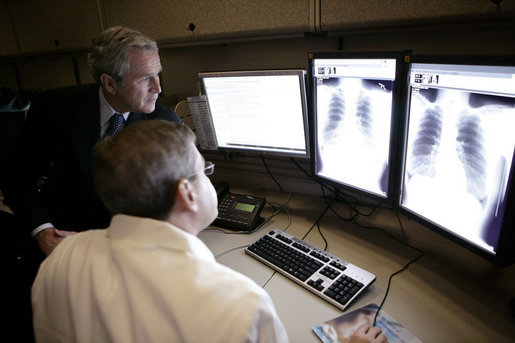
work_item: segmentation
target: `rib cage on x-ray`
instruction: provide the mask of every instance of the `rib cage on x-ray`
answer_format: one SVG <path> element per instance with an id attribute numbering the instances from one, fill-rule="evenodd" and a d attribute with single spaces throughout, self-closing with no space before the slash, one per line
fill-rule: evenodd
<path id="1" fill-rule="evenodd" d="M 440 142 L 442 130 L 442 125 L 441 110 L 438 106 L 433 106 L 426 109 L 423 117 L 419 124 L 417 135 L 413 145 L 412 157 L 409 170 L 409 176 L 416 174 L 432 177 L 435 175 L 435 166 L 434 161 L 440 147 Z"/>
<path id="2" fill-rule="evenodd" d="M 499 226 L 506 203 L 515 144 L 515 136 L 512 131 L 515 126 L 515 98 L 450 89 L 435 89 L 423 90 L 414 87 L 411 91 L 405 176 L 403 183 L 402 205 L 430 220 L 434 223 L 488 250 L 494 250 L 497 244 Z"/>
<path id="3" fill-rule="evenodd" d="M 335 130 L 338 126 L 343 120 L 345 113 L 345 107 L 344 94 L 342 89 L 338 88 L 332 93 L 329 103 L 328 110 L 328 119 L 324 128 L 324 141 L 330 141 L 335 133 Z"/>
<path id="4" fill-rule="evenodd" d="M 362 134 L 370 140 L 374 139 L 373 138 L 371 130 L 372 128 L 372 121 L 373 121 L 371 108 L 370 99 L 362 90 L 358 99 L 356 110 L 356 116 L 360 124 L 359 127 Z"/>
<path id="5" fill-rule="evenodd" d="M 331 88 L 331 94 L 328 106 L 327 120 L 324 126 L 323 131 L 324 141 L 329 142 L 339 134 L 337 128 L 344 120 L 346 115 L 351 117 L 363 136 L 370 145 L 378 144 L 374 142 L 373 127 L 373 110 L 370 97 L 367 92 L 374 91 L 360 79 L 342 81 L 337 79 L 333 79 L 324 84 Z M 377 86 L 378 90 L 381 87 Z"/>
<path id="6" fill-rule="evenodd" d="M 468 111 L 463 111 L 458 119 L 457 128 L 458 131 L 456 140 L 457 142 L 456 150 L 459 158 L 463 165 L 467 179 L 467 190 L 477 198 L 484 207 L 487 198 L 486 183 L 486 174 L 487 162 L 485 158 L 484 140 L 481 123 L 481 119 L 475 115 L 471 115 Z"/>
<path id="7" fill-rule="evenodd" d="M 467 191 L 473 195 L 484 207 L 487 197 L 486 181 L 487 163 L 481 121 L 478 115 L 479 110 L 471 108 L 466 101 L 458 101 L 461 97 L 455 94 L 444 99 L 440 99 L 439 104 L 445 105 L 449 108 L 453 108 L 453 112 L 442 113 L 440 106 L 433 104 L 438 99 L 438 91 L 433 89 L 429 97 L 425 93 L 415 95 L 414 101 L 419 101 L 425 109 L 419 122 L 411 153 L 408 174 L 411 178 L 414 174 L 430 177 L 435 177 L 436 160 L 442 148 L 442 131 L 453 132 L 456 155 L 462 165 L 466 179 Z M 452 102 L 451 106 L 445 102 Z"/>
<path id="8" fill-rule="evenodd" d="M 368 80 L 356 78 L 328 78 L 317 86 L 317 106 L 318 110 L 317 119 L 319 139 L 319 159 L 317 164 L 318 172 L 324 175 L 344 183 L 383 195 L 388 191 L 388 165 L 393 81 Z"/>
<path id="9" fill-rule="evenodd" d="M 328 114 L 328 120 L 324 128 L 324 137 L 326 141 L 331 140 L 331 136 L 337 133 L 335 130 L 343 120 L 346 113 L 345 101 L 344 97 L 343 90 L 338 88 L 333 93 L 330 100 Z M 370 98 L 363 93 L 361 91 L 356 105 L 355 113 L 354 115 L 360 131 L 367 140 L 369 144 L 373 144 L 372 127 L 372 116 L 371 111 Z"/>

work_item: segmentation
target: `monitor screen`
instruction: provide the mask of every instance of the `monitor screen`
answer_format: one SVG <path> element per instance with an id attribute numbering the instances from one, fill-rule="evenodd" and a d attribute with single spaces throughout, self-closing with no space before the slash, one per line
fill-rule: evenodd
<path id="1" fill-rule="evenodd" d="M 470 248 L 494 258 L 507 236 L 503 236 L 513 209 L 508 210 L 510 184 L 513 180 L 515 137 L 515 66 L 487 64 L 483 58 L 478 65 L 471 62 L 446 62 L 444 57 L 413 57 L 408 76 L 406 130 L 400 199 L 400 207 L 429 226 Z"/>
<path id="2" fill-rule="evenodd" d="M 308 158 L 309 154 L 309 140 L 308 127 L 305 70 L 297 69 L 293 70 L 269 70 L 213 72 L 199 73 L 203 91 L 206 95 L 218 149 Z"/>
<path id="3" fill-rule="evenodd" d="M 336 53 L 316 53 L 310 54 L 311 85 L 313 122 L 312 129 L 313 144 L 312 159 L 314 176 L 362 195 L 366 195 L 386 203 L 392 203 L 395 178 L 395 172 L 398 143 L 397 117 L 400 112 L 399 106 L 403 103 L 400 99 L 403 74 L 404 52 L 352 53 L 338 52 Z"/>

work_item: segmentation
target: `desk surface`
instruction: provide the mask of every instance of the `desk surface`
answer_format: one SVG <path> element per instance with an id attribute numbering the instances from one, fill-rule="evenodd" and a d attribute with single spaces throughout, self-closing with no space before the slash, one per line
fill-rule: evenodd
<path id="1" fill-rule="evenodd" d="M 402 229 L 397 218 L 389 209 L 380 210 L 368 219 L 371 224 L 387 228 L 393 234 L 425 251 L 424 257 L 393 278 L 390 290 L 383 309 L 424 342 L 515 342 L 515 316 L 510 312 L 509 300 L 515 296 L 515 265 L 503 268 L 496 267 L 427 229 L 418 227 L 411 223 Z M 343 314 L 340 310 L 319 298 L 295 283 L 244 253 L 244 248 L 272 229 L 281 229 L 299 238 L 306 236 L 305 241 L 320 248 L 324 248 L 324 242 L 316 228 L 308 232 L 325 208 L 324 200 L 314 197 L 294 195 L 288 204 L 288 212 L 280 212 L 252 234 L 229 234 L 209 229 L 202 232 L 199 236 L 213 252 L 218 261 L 248 276 L 269 293 L 288 332 L 291 342 L 320 342 L 312 330 L 313 326 Z M 320 227 L 328 242 L 327 251 L 375 274 L 377 278 L 368 291 L 355 301 L 346 312 L 354 310 L 371 303 L 379 304 L 383 299 L 387 286 L 389 276 L 417 256 L 417 252 L 401 244 L 381 231 L 363 229 L 328 212 L 322 219 Z M 288 194 L 272 193 L 260 194 L 253 192 L 258 196 L 266 197 L 268 203 L 278 205 L 288 201 Z M 273 213 L 273 209 L 269 206 L 262 212 L 265 217 Z M 449 259 L 449 254 L 457 254 L 456 258 Z"/>

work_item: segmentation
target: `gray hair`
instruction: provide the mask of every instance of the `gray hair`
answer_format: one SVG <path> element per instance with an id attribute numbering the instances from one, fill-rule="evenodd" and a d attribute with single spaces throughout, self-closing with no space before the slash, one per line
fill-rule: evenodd
<path id="1" fill-rule="evenodd" d="M 133 124 L 121 130 L 117 135 L 108 137 L 97 143 L 93 150 L 93 172 L 95 188 L 102 201 L 113 215 L 121 213 L 141 217 L 146 217 L 161 220 L 165 219 L 172 209 L 179 180 L 189 178 L 195 171 L 197 159 L 194 150 L 195 135 L 187 126 L 162 120 L 149 120 Z"/>
<path id="2" fill-rule="evenodd" d="M 156 42 L 147 36 L 138 31 L 120 26 L 116 26 L 107 29 L 93 39 L 88 52 L 88 61 L 92 75 L 96 82 L 100 85 L 100 75 L 105 73 L 114 78 L 116 82 L 123 83 L 124 78 L 128 72 L 130 67 L 130 50 L 135 49 L 148 50 L 158 52 L 158 47 Z"/>

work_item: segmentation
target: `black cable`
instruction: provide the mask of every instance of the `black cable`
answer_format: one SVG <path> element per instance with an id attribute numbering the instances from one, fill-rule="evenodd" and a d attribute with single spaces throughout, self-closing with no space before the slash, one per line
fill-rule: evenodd
<path id="1" fill-rule="evenodd" d="M 367 226 L 356 221 L 355 220 L 355 224 L 360 227 L 365 229 L 374 230 L 380 231 L 387 235 L 396 241 L 411 249 L 415 250 L 421 254 L 423 255 L 423 251 L 411 245 L 396 237 L 392 234 L 385 230 L 381 228 L 371 226 Z M 400 221 L 400 217 L 398 217 L 399 222 L 401 227 L 402 227 L 402 222 Z"/>
<path id="2" fill-rule="evenodd" d="M 320 223 L 317 223 L 317 228 L 320 235 L 324 241 L 325 243 L 325 245 L 323 249 L 325 251 L 327 251 L 328 247 L 328 243 L 325 237 L 321 231 L 320 227 Z"/>
<path id="3" fill-rule="evenodd" d="M 361 205 L 373 208 L 369 213 L 362 213 L 356 206 L 360 205 L 359 203 L 359 199 L 354 197 L 354 204 L 351 204 L 350 202 L 343 198 L 339 198 L 339 191 L 337 188 L 333 189 L 318 180 L 314 180 L 320 185 L 326 207 L 321 215 L 302 239 L 304 240 L 306 236 L 310 233 L 314 226 L 316 225 L 321 236 L 325 243 L 324 252 L 328 246 L 327 240 L 325 238 L 320 229 L 319 223 L 322 217 L 326 214 L 329 209 L 340 219 L 347 222 L 353 221 L 358 226 L 367 229 L 372 229 L 381 231 L 402 244 L 417 251 L 419 255 L 410 261 L 403 267 L 390 275 L 386 291 L 384 296 L 375 314 L 373 324 L 375 326 L 378 315 L 387 298 L 393 277 L 405 270 L 412 264 L 421 259 L 424 255 L 423 251 L 399 239 L 383 229 L 379 228 L 366 226 L 358 222 L 357 220 L 359 216 L 369 217 L 384 203 L 380 202 L 374 205 Z M 332 207 L 332 203 L 340 199 L 342 200 L 352 214 L 350 218 L 346 218 L 342 216 Z M 291 159 L 297 166 L 308 178 L 313 179 L 311 175 L 306 172 L 292 157 Z M 331 204 L 326 194 L 324 188 L 328 189 L 334 194 Z M 398 219 L 402 232 L 404 233 L 402 222 L 397 212 L 394 211 Z"/>
<path id="4" fill-rule="evenodd" d="M 299 169 L 309 178 L 311 179 L 311 175 L 303 169 L 293 157 L 290 157 L 290 159 L 298 168 Z"/>
<path id="5" fill-rule="evenodd" d="M 272 179 L 277 185 L 281 193 L 283 193 L 283 190 L 281 186 L 277 180 L 276 180 L 268 167 L 268 166 L 263 155 L 260 155 L 260 156 L 267 171 Z"/>
<path id="6" fill-rule="evenodd" d="M 327 212 L 329 208 L 329 206 L 326 206 L 326 207 L 319 217 L 318 218 L 310 228 L 306 234 L 300 239 L 303 240 L 304 240 L 309 234 L 316 225 L 318 225 L 318 224 L 322 218 Z"/>
<path id="7" fill-rule="evenodd" d="M 372 215 L 379 206 L 384 205 L 381 202 L 371 206 L 372 210 L 368 213 L 363 213 L 358 209 L 344 199 L 342 199 L 348 207 L 350 211 L 355 213 L 350 218 L 346 218 L 336 212 L 336 211 L 329 202 L 324 190 L 322 186 L 323 197 L 327 205 L 325 212 L 329 209 L 340 219 L 347 222 L 352 221 L 358 226 L 367 229 L 379 230 L 395 240 L 408 247 L 417 251 L 419 255 L 410 261 L 402 268 L 390 275 L 388 282 L 387 289 L 374 317 L 373 325 L 375 326 L 377 317 L 386 300 L 391 284 L 392 278 L 396 275 L 407 269 L 411 265 L 423 257 L 424 253 L 423 251 L 399 239 L 382 228 L 367 226 L 360 223 L 357 220 L 359 216 L 367 217 Z M 394 211 L 396 215 L 403 234 L 404 230 L 402 222 L 398 213 Z M 319 227 L 319 223 L 317 220 L 317 226 L 320 234 L 326 243 L 327 248 L 327 242 Z"/>
<path id="8" fill-rule="evenodd" d="M 263 290 L 265 288 L 268 283 L 273 277 L 277 272 L 274 270 L 272 274 L 265 282 L 262 286 Z"/>
<path id="9" fill-rule="evenodd" d="M 268 202 L 266 203 L 273 207 L 274 211 L 270 216 L 266 217 L 265 216 L 265 220 L 262 225 L 263 225 L 274 217 L 282 211 L 284 211 L 288 217 L 288 224 L 284 229 L 283 227 L 282 231 L 286 231 L 290 226 L 292 222 L 291 216 L 287 209 L 287 207 L 294 193 L 290 193 L 289 197 L 283 205 L 280 205 L 279 209 L 275 210 L 275 206 L 272 203 Z"/>
<path id="10" fill-rule="evenodd" d="M 315 179 L 307 172 L 302 168 L 294 158 L 290 157 L 290 159 L 308 178 L 317 183 L 322 187 L 324 187 L 330 190 L 332 193 L 336 193 L 336 190 L 331 188 L 320 181 Z"/>
<path id="11" fill-rule="evenodd" d="M 341 192 L 337 189 L 333 189 L 327 185 L 322 182 L 313 179 L 311 175 L 303 169 L 300 165 L 294 158 L 290 157 L 290 159 L 307 177 L 316 182 L 320 185 L 324 200 L 328 205 L 327 196 L 324 189 L 327 189 L 334 194 L 334 199 L 337 200 L 339 199 L 345 203 L 355 214 L 350 218 L 345 218 L 340 215 L 331 207 L 331 211 L 341 219 L 347 221 L 351 221 L 355 219 L 359 215 L 368 216 L 372 215 L 379 206 L 383 205 L 382 202 L 372 205 L 366 207 L 372 207 L 372 210 L 367 214 L 362 213 L 356 206 L 359 205 L 359 201 L 356 197 L 352 197 L 355 204 L 352 204 L 344 198 L 340 198 Z M 268 171 L 268 168 L 265 161 L 263 156 L 261 156 L 266 167 Z M 269 170 L 270 176 L 271 174 Z M 345 195 L 349 197 L 349 195 Z M 365 206 L 367 205 L 360 205 Z"/>
<path id="12" fill-rule="evenodd" d="M 393 277 L 398 274 L 405 270 L 413 263 L 414 263 L 423 257 L 424 253 L 423 252 L 419 250 L 419 255 L 406 264 L 404 267 L 390 275 L 388 282 L 387 288 L 384 296 L 375 314 L 373 322 L 373 326 L 377 325 L 376 324 L 377 317 L 386 299 L 390 288 L 391 282 Z"/>
<path id="13" fill-rule="evenodd" d="M 326 202 L 326 208 L 322 214 L 317 220 L 315 224 L 321 236 L 325 243 L 324 251 L 326 251 L 328 247 L 328 243 L 320 228 L 320 221 L 323 216 L 327 211 L 329 209 L 338 216 L 337 217 L 345 221 L 354 221 L 357 226 L 367 229 L 377 230 L 381 231 L 402 244 L 412 249 L 416 250 L 419 254 L 418 256 L 408 262 L 405 266 L 393 273 L 389 276 L 387 288 L 384 296 L 374 316 L 373 325 L 374 327 L 376 325 L 377 317 L 385 302 L 390 290 L 392 280 L 394 276 L 404 271 L 412 264 L 419 260 L 424 255 L 423 251 L 399 239 L 383 229 L 364 225 L 356 221 L 359 215 L 368 216 L 372 214 L 382 203 L 376 204 L 372 210 L 369 214 L 365 215 L 354 209 L 356 211 L 357 211 L 355 215 L 350 218 L 345 218 L 336 212 L 332 207 L 332 203 L 329 203 L 327 198 L 324 195 L 324 199 Z M 402 222 L 397 212 L 395 212 L 399 222 L 402 231 L 404 232 Z M 303 239 L 308 235 L 306 234 Z M 311 231 L 312 227 L 309 231 Z"/>
<path id="14" fill-rule="evenodd" d="M 374 205 L 366 206 L 367 207 L 372 207 L 372 210 L 367 214 L 360 212 L 360 215 L 367 217 L 372 215 L 378 207 L 382 206 L 384 203 L 382 202 L 380 202 Z M 366 205 L 361 205 L 364 206 Z"/>
<path id="15" fill-rule="evenodd" d="M 327 189 L 333 193 L 335 200 L 341 200 L 357 214 L 365 216 L 371 216 L 375 211 L 379 207 L 385 203 L 380 202 L 374 205 L 361 205 L 358 198 L 349 195 L 345 195 L 340 192 L 337 188 L 332 189 L 329 186 L 318 180 L 313 179 L 313 178 L 309 173 L 304 170 L 294 158 L 290 157 L 290 159 L 307 177 L 316 182 L 320 185 L 324 199 L 327 204 L 327 196 L 324 189 Z M 372 207 L 372 210 L 368 214 L 363 213 L 356 208 L 357 205 L 368 207 Z M 347 221 L 353 220 L 357 216 L 355 215 L 351 217 L 353 218 L 347 219 L 339 215 L 335 210 L 331 208 L 332 211 L 341 219 Z M 345 196 L 352 198 L 353 204 L 344 198 L 342 197 Z"/>
<path id="16" fill-rule="evenodd" d="M 390 275 L 388 282 L 387 288 L 384 296 L 375 314 L 373 322 L 373 326 L 377 325 L 376 324 L 377 317 L 381 309 L 385 302 L 388 295 L 391 284 L 392 278 L 396 275 L 407 269 L 410 265 L 414 263 L 424 256 L 424 252 L 421 250 L 407 243 L 396 237 L 387 231 L 381 228 L 373 227 L 364 225 L 358 222 L 354 222 L 359 226 L 365 229 L 376 230 L 380 231 L 384 233 L 396 241 L 411 249 L 415 250 L 420 254 L 411 260 L 403 267 Z M 399 215 L 395 212 L 400 226 L 402 231 L 404 232 L 403 224 Z"/>
<path id="17" fill-rule="evenodd" d="M 352 216 L 350 218 L 346 218 L 337 213 L 332 206 L 332 204 L 330 205 L 328 201 L 328 199 L 323 188 L 321 188 L 324 200 L 334 214 L 339 218 L 344 221 L 348 222 L 352 221 L 359 215 L 359 211 L 357 211 L 354 207 L 347 203 L 344 203 L 350 208 L 348 209 L 353 210 L 348 212 L 353 212 L 355 213 L 350 215 Z"/>
<path id="18" fill-rule="evenodd" d="M 352 222 L 353 221 L 359 216 L 359 212 L 357 211 L 351 207 L 349 207 L 349 213 L 350 217 L 348 218 L 344 217 L 340 214 L 331 206 L 330 208 L 333 213 L 341 220 L 348 222 Z"/>
<path id="19" fill-rule="evenodd" d="M 343 193 L 338 189 L 336 188 L 334 192 L 335 192 L 335 195 L 336 199 L 340 200 L 348 204 L 351 204 L 351 202 L 355 205 L 353 206 L 361 205 L 359 200 L 356 196 L 352 196 L 348 194 Z M 345 197 L 351 198 L 351 201 L 345 199 Z"/>
<path id="20" fill-rule="evenodd" d="M 384 204 L 383 202 L 379 202 L 374 205 L 362 204 L 360 202 L 356 197 L 351 197 L 353 198 L 353 202 L 348 201 L 344 198 L 338 197 L 338 193 L 340 193 L 337 189 L 336 194 L 337 199 L 341 199 L 342 202 L 350 208 L 357 214 L 355 217 L 358 215 L 364 216 L 366 217 L 370 216 L 374 213 L 376 209 Z M 358 206 L 363 207 L 372 208 L 369 213 L 363 213 L 358 207 Z"/>

